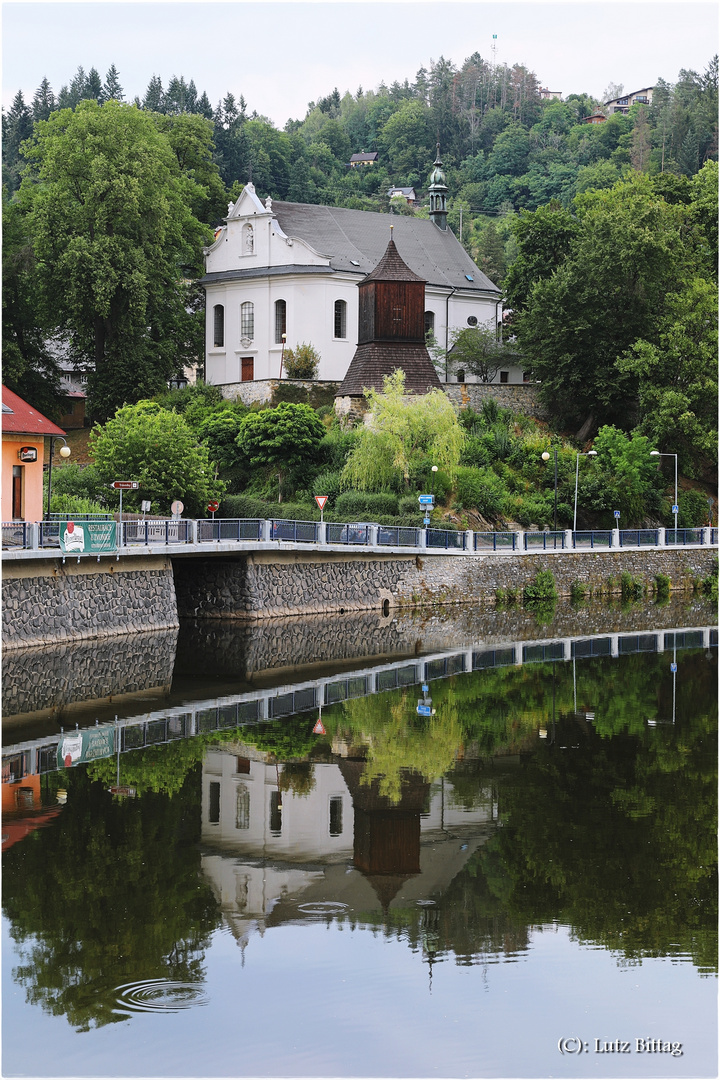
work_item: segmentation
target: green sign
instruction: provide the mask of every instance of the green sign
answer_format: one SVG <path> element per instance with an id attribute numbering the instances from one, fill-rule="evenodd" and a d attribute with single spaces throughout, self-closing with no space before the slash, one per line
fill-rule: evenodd
<path id="1" fill-rule="evenodd" d="M 114 520 L 78 521 L 66 520 L 59 523 L 59 538 L 61 550 L 65 553 L 72 554 L 110 552 L 116 551 L 116 524 Z"/>
<path id="2" fill-rule="evenodd" d="M 62 735 L 58 747 L 57 756 L 59 768 L 70 767 L 83 763 L 111 756 L 115 753 L 115 738 L 116 730 L 115 725 L 104 725 L 84 730 Z"/>

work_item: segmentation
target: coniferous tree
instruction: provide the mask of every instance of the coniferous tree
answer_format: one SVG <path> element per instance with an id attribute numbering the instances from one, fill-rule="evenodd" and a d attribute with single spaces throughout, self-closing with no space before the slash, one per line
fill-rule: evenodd
<path id="1" fill-rule="evenodd" d="M 50 114 L 55 110 L 56 104 L 54 95 L 47 78 L 45 77 L 35 93 L 32 104 L 32 112 L 34 121 L 49 119 Z"/>
<path id="2" fill-rule="evenodd" d="M 112 100 L 119 101 L 124 101 L 124 92 L 119 81 L 119 73 L 113 63 L 108 71 L 102 89 L 102 101 L 108 101 Z"/>
<path id="3" fill-rule="evenodd" d="M 160 77 L 153 75 L 149 83 L 141 106 L 145 109 L 156 112 L 165 112 L 165 95 Z"/>

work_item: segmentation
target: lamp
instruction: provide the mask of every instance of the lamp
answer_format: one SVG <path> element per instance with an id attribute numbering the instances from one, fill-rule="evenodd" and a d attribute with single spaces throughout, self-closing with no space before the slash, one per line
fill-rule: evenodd
<path id="1" fill-rule="evenodd" d="M 57 439 L 61 439 L 64 445 L 60 449 L 59 453 L 62 458 L 66 459 L 70 456 L 71 452 L 70 448 L 63 436 L 49 436 L 50 440 L 50 449 L 48 473 L 48 484 L 47 505 L 46 518 L 49 522 L 50 516 L 52 471 L 54 448 L 54 443 Z"/>
<path id="2" fill-rule="evenodd" d="M 558 452 L 557 448 L 554 448 L 554 527 L 554 531 L 557 531 L 557 500 L 558 478 Z M 543 461 L 547 462 L 550 458 L 550 452 L 544 451 L 541 456 Z"/>
<path id="3" fill-rule="evenodd" d="M 574 505 L 573 528 L 574 533 L 576 530 L 577 510 L 578 488 L 579 466 L 579 457 L 584 456 L 593 457 L 597 456 L 597 451 L 591 450 L 586 453 L 582 453 L 578 452 L 576 458 L 576 475 L 575 492 Z"/>
<path id="4" fill-rule="evenodd" d="M 286 334 L 284 331 L 281 336 L 282 340 L 281 356 L 280 367 L 280 371 L 279 378 L 282 379 L 282 373 L 284 357 L 284 351 L 286 340 Z"/>
<path id="5" fill-rule="evenodd" d="M 674 473 L 675 477 L 674 482 L 674 496 L 673 513 L 675 517 L 675 530 L 677 533 L 677 516 L 679 507 L 678 502 L 678 455 L 671 453 L 662 453 L 656 450 L 650 451 L 650 456 L 660 456 L 658 457 L 666 456 L 674 458 Z"/>

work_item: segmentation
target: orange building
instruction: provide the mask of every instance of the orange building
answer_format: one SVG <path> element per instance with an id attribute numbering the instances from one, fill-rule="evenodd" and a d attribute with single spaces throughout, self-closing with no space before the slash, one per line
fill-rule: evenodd
<path id="1" fill-rule="evenodd" d="M 45 438 L 49 436 L 65 436 L 65 431 L 3 385 L 2 390 L 2 481 L 0 514 L 2 522 L 17 521 L 39 522 L 43 517 L 43 466 Z"/>

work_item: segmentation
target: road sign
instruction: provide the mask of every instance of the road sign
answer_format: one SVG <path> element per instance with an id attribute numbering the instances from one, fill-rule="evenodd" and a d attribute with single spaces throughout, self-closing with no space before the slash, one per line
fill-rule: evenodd
<path id="1" fill-rule="evenodd" d="M 138 490 L 140 486 L 138 481 L 114 481 L 111 486 L 113 488 L 117 490 Z"/>
<path id="2" fill-rule="evenodd" d="M 614 513 L 614 517 L 617 519 L 621 518 L 620 517 L 620 512 L 619 510 L 615 510 Z"/>
<path id="3" fill-rule="evenodd" d="M 422 684 L 421 687 L 422 692 L 425 694 L 429 692 L 429 685 L 427 684 Z"/>
<path id="4" fill-rule="evenodd" d="M 423 519 L 423 524 L 425 525 L 429 525 L 430 523 L 430 518 L 427 516 L 426 515 Z"/>
<path id="5" fill-rule="evenodd" d="M 674 514 L 678 514 L 679 512 L 679 505 L 677 504 L 673 504 L 672 507 L 672 513 Z"/>
<path id="6" fill-rule="evenodd" d="M 208 505 L 208 511 L 212 513 L 216 512 L 219 508 L 219 502 L 216 500 L 211 500 Z"/>
<path id="7" fill-rule="evenodd" d="M 171 511 L 174 516 L 178 516 L 182 514 L 184 507 L 183 502 L 179 500 L 175 500 L 171 505 Z"/>
<path id="8" fill-rule="evenodd" d="M 324 495 L 320 496 L 316 495 L 315 499 L 321 511 L 323 510 L 325 505 L 328 500 L 328 496 Z"/>
<path id="9" fill-rule="evenodd" d="M 417 497 L 420 505 L 428 505 L 432 506 L 434 503 L 434 495 L 421 495 Z"/>
<path id="10" fill-rule="evenodd" d="M 151 509 L 151 500 L 143 500 L 141 503 L 141 511 L 144 513 L 149 513 Z"/>
<path id="11" fill-rule="evenodd" d="M 670 666 L 671 673 L 676 673 L 677 671 L 677 664 L 676 662 L 672 662 Z"/>
<path id="12" fill-rule="evenodd" d="M 326 735 L 326 730 L 320 718 L 319 717 L 313 728 L 313 733 L 315 734 Z"/>
<path id="13" fill-rule="evenodd" d="M 432 716 L 432 707 L 429 705 L 421 704 L 417 706 L 417 714 L 421 716 Z"/>

